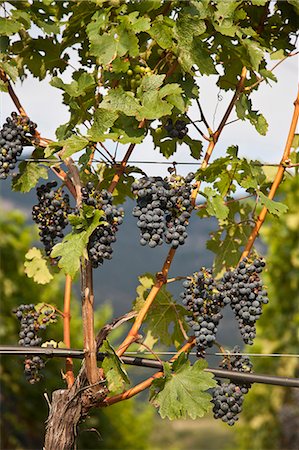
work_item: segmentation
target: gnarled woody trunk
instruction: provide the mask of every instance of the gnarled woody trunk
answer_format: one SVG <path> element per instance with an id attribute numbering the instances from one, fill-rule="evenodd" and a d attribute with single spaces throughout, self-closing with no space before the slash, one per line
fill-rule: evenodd
<path id="1" fill-rule="evenodd" d="M 78 424 L 85 419 L 90 409 L 99 405 L 108 394 L 103 373 L 99 368 L 100 379 L 96 386 L 89 386 L 86 375 L 84 364 L 74 384 L 71 389 L 62 389 L 53 392 L 51 405 L 48 419 L 46 425 L 46 432 L 44 450 L 70 450 L 74 448 L 77 432 Z"/>

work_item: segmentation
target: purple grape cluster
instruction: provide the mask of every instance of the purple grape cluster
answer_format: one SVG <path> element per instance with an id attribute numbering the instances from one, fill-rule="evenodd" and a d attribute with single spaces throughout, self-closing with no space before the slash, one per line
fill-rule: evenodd
<path id="1" fill-rule="evenodd" d="M 186 121 L 181 119 L 176 120 L 173 124 L 172 118 L 168 118 L 164 126 L 165 129 L 168 133 L 171 138 L 175 138 L 182 139 L 187 135 L 188 131 L 188 129 L 186 125 Z"/>
<path id="2" fill-rule="evenodd" d="M 152 248 L 163 244 L 163 240 L 174 248 L 184 244 L 188 235 L 186 230 L 193 206 L 191 200 L 192 187 L 191 183 L 194 178 L 194 174 L 190 173 L 184 178 L 179 176 L 173 175 L 169 178 L 155 177 L 143 177 L 132 184 L 132 191 L 137 199 L 137 204 L 133 210 L 133 214 L 138 220 L 137 225 L 140 230 L 140 244 L 144 246 L 147 245 Z"/>
<path id="3" fill-rule="evenodd" d="M 0 179 L 6 179 L 10 171 L 16 167 L 17 160 L 23 150 L 23 146 L 26 144 L 31 146 L 32 136 L 34 136 L 37 125 L 34 123 L 27 117 L 18 116 L 14 111 L 7 119 L 0 131 Z"/>
<path id="4" fill-rule="evenodd" d="M 112 202 L 113 198 L 112 194 L 105 190 L 98 191 L 92 182 L 88 182 L 84 188 L 83 186 L 81 190 L 82 196 L 82 203 L 103 210 L 104 214 L 102 220 L 107 224 L 102 224 L 97 227 L 89 239 L 88 250 L 88 254 L 93 268 L 97 268 L 103 264 L 104 260 L 111 260 L 113 251 L 112 245 L 116 240 L 116 235 L 119 225 L 123 224 L 124 209 L 116 207 Z"/>
<path id="5" fill-rule="evenodd" d="M 256 335 L 256 331 L 255 324 L 262 313 L 262 305 L 268 303 L 267 291 L 263 287 L 263 283 L 259 275 L 265 266 L 265 262 L 260 258 L 256 258 L 252 263 L 246 258 L 239 263 L 236 269 L 227 272 L 223 275 L 221 287 L 218 287 L 224 297 L 228 298 L 232 309 L 238 321 L 241 334 L 244 342 L 251 345 Z"/>
<path id="6" fill-rule="evenodd" d="M 250 384 L 246 383 L 231 382 L 229 383 L 221 383 L 214 389 L 212 398 L 214 418 L 220 419 L 232 427 L 239 418 L 239 415 L 242 410 L 242 406 L 244 401 L 244 397 L 248 392 L 250 388 Z M 239 346 L 235 346 L 231 354 L 227 355 L 219 366 L 225 369 L 239 372 L 248 373 L 252 372 L 252 364 L 247 356 L 241 355 L 239 354 L 240 350 Z"/>
<path id="7" fill-rule="evenodd" d="M 68 194 L 64 193 L 62 189 L 53 190 L 57 186 L 57 182 L 49 182 L 37 188 L 38 204 L 33 206 L 32 213 L 32 218 L 38 226 L 40 231 L 39 235 L 45 249 L 46 255 L 49 256 L 53 247 L 59 239 L 64 237 L 63 231 L 68 224 L 68 215 L 71 211 L 70 203 Z"/>
<path id="8" fill-rule="evenodd" d="M 217 289 L 217 283 L 213 278 L 211 269 L 202 268 L 199 272 L 194 273 L 192 277 L 184 282 L 183 285 L 185 289 L 180 295 L 183 304 L 189 312 L 189 314 L 186 319 L 187 322 L 194 332 L 197 348 L 198 356 L 203 356 L 204 352 L 207 347 L 212 347 L 216 338 L 217 329 L 220 319 L 222 318 L 221 309 L 224 305 L 222 298 Z"/>
<path id="9" fill-rule="evenodd" d="M 41 330 L 45 330 L 48 324 L 56 320 L 55 311 L 48 308 L 42 308 L 38 311 L 33 304 L 21 304 L 19 307 L 13 310 L 14 313 L 20 322 L 20 326 L 19 339 L 18 343 L 20 346 L 31 347 L 39 346 L 42 342 L 42 338 L 37 335 Z M 33 356 L 27 355 L 24 362 L 24 373 L 27 380 L 32 384 L 37 383 L 40 379 L 40 370 L 45 366 L 43 359 L 39 356 Z"/>

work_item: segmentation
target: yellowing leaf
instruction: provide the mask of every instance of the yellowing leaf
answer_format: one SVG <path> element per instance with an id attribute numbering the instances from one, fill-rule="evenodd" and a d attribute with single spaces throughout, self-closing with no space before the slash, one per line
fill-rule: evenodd
<path id="1" fill-rule="evenodd" d="M 33 278 L 34 282 L 41 284 L 46 284 L 50 282 L 53 278 L 47 266 L 47 262 L 44 258 L 40 250 L 34 247 L 27 252 L 25 256 L 26 260 L 24 264 L 25 272 L 29 278 Z"/>

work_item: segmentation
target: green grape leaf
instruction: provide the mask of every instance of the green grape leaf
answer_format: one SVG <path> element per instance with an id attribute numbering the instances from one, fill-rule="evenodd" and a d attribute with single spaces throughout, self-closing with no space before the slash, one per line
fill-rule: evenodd
<path id="1" fill-rule="evenodd" d="M 11 60 L 9 63 L 4 61 L 0 61 L 0 68 L 4 70 L 7 75 L 9 76 L 12 81 L 16 81 L 16 80 L 18 76 L 18 70 L 16 66 L 12 64 L 14 63 Z"/>
<path id="2" fill-rule="evenodd" d="M 119 87 L 115 89 L 111 89 L 105 97 L 99 106 L 102 108 L 114 111 L 119 111 L 123 113 L 128 116 L 134 116 L 137 114 L 140 107 L 139 103 L 135 97 L 129 92 L 124 91 L 122 87 Z"/>
<path id="3" fill-rule="evenodd" d="M 103 352 L 107 355 L 104 359 L 102 363 L 102 367 L 104 371 L 108 385 L 109 392 L 115 394 L 123 391 L 125 384 L 130 384 L 126 371 L 124 370 L 122 362 L 116 354 L 113 348 L 110 344 L 108 340 L 105 340 L 101 347 L 101 352 Z"/>
<path id="4" fill-rule="evenodd" d="M 101 35 L 89 34 L 90 42 L 90 54 L 97 57 L 99 64 L 107 65 L 115 59 L 117 55 L 117 42 L 115 38 L 113 33 L 105 33 Z"/>
<path id="5" fill-rule="evenodd" d="M 112 127 L 118 117 L 118 113 L 116 112 L 101 108 L 98 108 L 95 112 L 93 119 L 93 123 L 91 127 L 88 132 L 88 138 L 92 141 L 100 141 L 106 138 L 103 134 L 111 127 Z"/>
<path id="6" fill-rule="evenodd" d="M 106 65 L 110 63 L 118 56 L 124 56 L 127 52 L 131 57 L 136 57 L 139 51 L 138 44 L 138 40 L 135 34 L 129 30 L 125 28 L 125 25 L 120 25 L 120 26 L 109 31 L 109 33 L 105 33 L 101 35 L 93 33 L 89 35 L 90 41 L 90 53 L 97 57 L 98 63 L 101 64 Z"/>
<path id="7" fill-rule="evenodd" d="M 60 151 L 60 155 L 63 160 L 80 151 L 87 147 L 89 143 L 88 139 L 85 138 L 77 135 L 73 135 L 66 140 L 60 141 L 56 144 L 64 148 Z"/>
<path id="8" fill-rule="evenodd" d="M 177 360 L 171 367 L 169 363 L 165 363 L 164 368 L 164 375 L 163 379 L 154 380 L 151 389 L 151 395 L 150 399 L 151 403 L 159 409 L 159 413 L 162 418 L 169 418 L 170 420 L 191 418 L 194 419 L 202 417 L 211 410 L 211 395 L 206 391 L 216 386 L 216 382 L 213 378 L 213 375 L 203 370 L 207 367 L 207 363 L 203 360 L 198 360 L 192 367 L 183 353 Z"/>
<path id="9" fill-rule="evenodd" d="M 0 17 L 0 35 L 7 36 L 13 35 L 14 34 L 21 30 L 23 28 L 24 28 L 23 24 L 14 20 L 7 18 Z"/>
<path id="10" fill-rule="evenodd" d="M 156 41 L 158 45 L 164 49 L 166 49 L 171 48 L 173 43 L 172 38 L 172 28 L 171 28 L 167 25 L 166 24 L 164 19 L 162 15 L 160 15 L 152 22 L 152 26 L 148 32 L 151 37 Z"/>
<path id="11" fill-rule="evenodd" d="M 216 256 L 214 262 L 214 270 L 215 274 L 220 273 L 225 268 L 236 267 L 240 258 L 242 251 L 242 247 L 245 245 L 252 230 L 250 216 L 251 218 L 252 207 L 244 202 L 235 202 L 229 204 L 229 215 L 227 219 L 223 220 L 219 220 L 219 229 L 216 231 L 211 233 L 211 239 L 206 243 L 207 248 L 213 252 Z"/>
<path id="12" fill-rule="evenodd" d="M 288 207 L 284 204 L 283 203 L 274 201 L 270 199 L 264 194 L 261 192 L 259 192 L 259 200 L 261 204 L 267 208 L 269 213 L 278 217 L 279 217 L 283 214 L 284 214 L 288 211 Z"/>
<path id="13" fill-rule="evenodd" d="M 164 116 L 170 115 L 173 107 L 170 103 L 161 99 L 160 91 L 153 91 L 153 90 L 144 93 L 142 97 L 142 105 L 139 110 L 136 116 L 138 120 L 147 119 L 152 119 L 152 120 L 160 118 Z"/>
<path id="14" fill-rule="evenodd" d="M 1 79 L 0 80 L 0 92 L 8 92 L 8 84 Z"/>
<path id="15" fill-rule="evenodd" d="M 292 142 L 291 148 L 295 149 L 295 150 L 299 148 L 299 134 L 295 134 Z"/>
<path id="16" fill-rule="evenodd" d="M 139 89 L 138 87 L 138 92 L 142 93 L 147 91 L 156 90 L 160 87 L 161 87 L 165 78 L 165 75 L 160 75 L 150 74 L 143 77 Z"/>
<path id="17" fill-rule="evenodd" d="M 263 50 L 259 47 L 258 43 L 253 41 L 249 39 L 244 39 L 246 40 L 241 41 L 241 43 L 245 49 L 253 70 L 258 70 L 260 64 L 263 59 Z"/>
<path id="18" fill-rule="evenodd" d="M 219 219 L 225 219 L 227 218 L 229 213 L 229 209 L 224 203 L 223 197 L 220 195 L 213 189 L 209 187 L 206 187 L 203 192 L 203 194 L 206 198 L 207 200 L 207 204 L 206 211 L 210 216 L 214 216 Z"/>
<path id="19" fill-rule="evenodd" d="M 28 192 L 35 187 L 38 182 L 40 178 L 48 179 L 48 171 L 46 167 L 35 162 L 31 162 L 21 161 L 19 165 L 19 172 L 16 177 L 13 178 L 12 183 L 12 189 L 15 191 Z"/>
<path id="20" fill-rule="evenodd" d="M 265 118 L 262 114 L 258 114 L 258 112 L 256 111 L 252 111 L 248 113 L 247 117 L 252 125 L 254 126 L 259 134 L 263 135 L 263 136 L 267 134 L 268 128 L 268 124 Z"/>
<path id="21" fill-rule="evenodd" d="M 153 304 L 146 317 L 145 322 L 145 331 L 150 331 L 152 337 L 167 345 L 173 344 L 177 347 L 184 341 L 185 337 L 181 329 L 187 330 L 187 325 L 185 321 L 186 310 L 180 305 L 175 302 L 170 292 L 163 286 L 158 293 Z M 144 303 L 148 293 L 148 289 L 150 289 L 154 283 L 154 278 L 150 275 L 146 274 L 139 278 L 141 284 L 137 288 L 137 298 L 135 304 L 135 308 L 137 311 L 141 309 Z"/>
<path id="22" fill-rule="evenodd" d="M 202 141 L 197 140 L 193 139 L 188 136 L 185 136 L 183 142 L 187 145 L 189 146 L 191 155 L 194 158 L 199 160 L 202 155 L 203 145 Z"/>
<path id="23" fill-rule="evenodd" d="M 95 210 L 94 211 L 93 217 L 86 221 L 86 229 L 79 232 L 72 232 L 65 236 L 62 242 L 55 245 L 52 250 L 51 255 L 52 258 L 60 257 L 58 264 L 65 274 L 69 274 L 73 279 L 80 267 L 80 258 L 83 257 L 88 259 L 87 249 L 86 248 L 90 237 L 94 230 L 102 223 L 100 219 L 104 215 L 103 211 Z"/>
<path id="24" fill-rule="evenodd" d="M 73 81 L 69 84 L 64 83 L 59 77 L 53 77 L 50 83 L 52 86 L 60 89 L 64 91 L 71 97 L 75 98 L 84 95 L 91 87 L 95 86 L 95 82 L 94 78 L 90 73 L 85 72 L 80 75 L 78 79 Z"/>
<path id="25" fill-rule="evenodd" d="M 26 253 L 25 257 L 26 261 L 24 263 L 24 267 L 25 267 L 24 271 L 29 278 L 33 278 L 33 281 L 39 284 L 46 284 L 50 282 L 53 278 L 53 277 L 49 270 L 47 266 L 47 260 L 43 258 L 41 251 L 35 247 L 33 247 Z"/>

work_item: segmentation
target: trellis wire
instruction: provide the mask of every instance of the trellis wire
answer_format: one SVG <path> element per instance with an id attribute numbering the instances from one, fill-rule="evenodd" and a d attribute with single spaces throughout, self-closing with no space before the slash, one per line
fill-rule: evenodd
<path id="1" fill-rule="evenodd" d="M 184 162 L 168 161 L 130 161 L 130 164 L 153 164 L 173 166 L 178 165 L 191 165 L 198 166 L 198 162 L 190 162 L 182 161 Z M 56 159 L 38 158 L 25 158 L 21 161 L 39 163 L 41 162 L 57 164 L 63 164 L 65 161 Z M 273 167 L 277 167 L 282 164 L 276 163 L 259 163 L 251 161 L 251 164 L 254 166 L 264 167 L 265 166 Z M 111 162 L 109 163 L 102 160 L 94 159 L 93 162 L 100 163 L 104 163 L 104 164 L 113 166 L 116 165 L 120 165 L 122 161 Z M 293 164 L 286 164 L 286 168 L 290 168 L 299 166 L 298 162 Z M 79 160 L 74 160 L 75 164 L 79 162 Z"/>
<path id="2" fill-rule="evenodd" d="M 206 368 L 205 371 L 212 373 L 218 378 L 228 378 L 232 380 L 236 380 L 243 381 L 247 383 L 258 383 L 283 386 L 288 387 L 295 387 L 299 388 L 299 378 L 278 377 L 278 376 L 263 375 L 251 373 L 246 373 L 214 368 Z M 64 349 L 49 347 L 31 347 L 9 346 L 0 346 L 0 354 L 13 355 L 34 355 L 50 357 L 70 357 L 78 359 L 84 359 L 84 350 L 68 349 Z M 160 361 L 146 358 L 142 358 L 134 356 L 122 356 L 121 359 L 124 364 L 132 365 L 157 369 L 163 372 L 163 366 Z M 96 355 L 98 360 L 103 360 L 107 354 L 100 352 Z"/>

